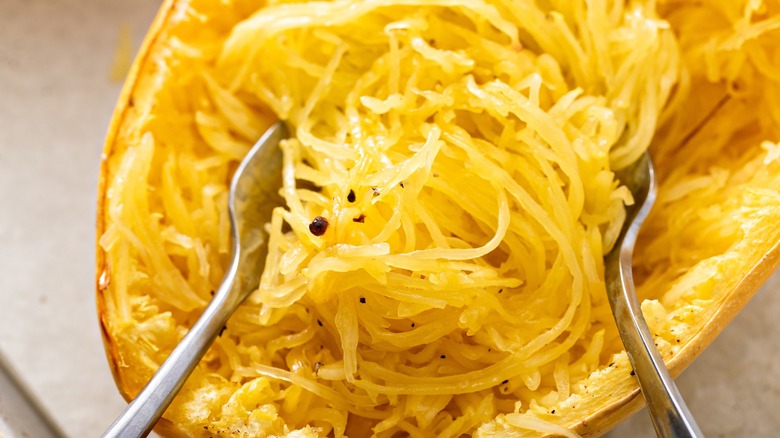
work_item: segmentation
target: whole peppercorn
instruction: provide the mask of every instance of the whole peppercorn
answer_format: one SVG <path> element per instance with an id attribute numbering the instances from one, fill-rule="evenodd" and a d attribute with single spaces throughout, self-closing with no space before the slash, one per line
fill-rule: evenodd
<path id="1" fill-rule="evenodd" d="M 320 216 L 316 216 L 309 226 L 309 230 L 313 235 L 317 236 L 321 236 L 325 233 L 327 229 L 329 224 L 326 218 Z"/>

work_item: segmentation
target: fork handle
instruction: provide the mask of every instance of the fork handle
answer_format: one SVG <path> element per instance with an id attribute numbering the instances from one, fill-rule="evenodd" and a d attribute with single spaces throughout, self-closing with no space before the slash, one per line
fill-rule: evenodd
<path id="1" fill-rule="evenodd" d="M 187 379 L 221 331 L 238 304 L 230 292 L 231 287 L 236 287 L 235 260 L 214 297 L 203 313 L 182 340 L 174 349 L 141 391 L 116 419 L 103 434 L 102 438 L 137 438 L 147 436 L 173 400 Z"/>
<path id="2" fill-rule="evenodd" d="M 700 429 L 688 408 L 657 349 L 644 317 L 635 291 L 630 262 L 633 250 L 622 248 L 618 253 L 621 258 L 628 257 L 628 263 L 620 263 L 625 268 L 618 268 L 618 263 L 606 263 L 605 269 L 611 266 L 620 271 L 614 278 L 613 284 L 607 284 L 607 288 L 621 288 L 611 290 L 608 294 L 611 298 L 615 293 L 622 294 L 621 299 L 610 299 L 619 333 L 643 395 L 658 437 L 673 438 L 704 437 Z"/>

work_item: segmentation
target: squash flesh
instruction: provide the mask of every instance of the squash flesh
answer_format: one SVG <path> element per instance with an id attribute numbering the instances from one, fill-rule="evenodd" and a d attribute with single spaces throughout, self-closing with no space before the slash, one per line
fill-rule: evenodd
<path id="1" fill-rule="evenodd" d="M 141 77 L 157 105 L 151 110 L 149 96 L 133 96 L 139 107 L 120 130 L 118 150 L 127 147 L 127 153 L 112 154 L 108 166 L 108 182 L 106 223 L 110 224 L 101 238 L 111 279 L 103 296 L 107 310 L 109 338 L 118 345 L 120 372 L 128 382 L 123 390 L 136 391 L 170 350 L 208 297 L 209 287 L 219 281 L 227 254 L 224 188 L 231 162 L 274 117 L 259 111 L 252 112 L 253 125 L 242 125 L 247 133 L 218 131 L 232 120 L 243 120 L 241 115 L 214 122 L 231 102 L 218 103 L 220 91 L 192 72 L 207 71 L 216 55 L 214 34 L 201 35 L 201 25 L 186 17 L 207 16 L 207 28 L 225 38 L 231 25 L 221 21 L 243 18 L 249 11 L 238 4 L 218 14 L 208 10 L 211 5 L 178 3 L 164 32 L 166 45 L 156 53 L 159 72 Z M 740 280 L 778 240 L 777 162 L 772 160 L 772 139 L 777 139 L 772 103 L 774 81 L 763 76 L 745 82 L 752 95 L 726 103 L 706 126 L 680 152 L 674 149 L 687 132 L 669 124 L 661 130 L 654 150 L 663 175 L 661 202 L 664 207 L 656 210 L 642 245 L 649 255 L 638 266 L 645 278 L 639 293 L 661 301 L 644 303 L 648 319 L 666 341 L 659 346 L 666 357 L 676 358 L 712 318 Z M 280 384 L 258 377 L 237 390 L 235 356 L 261 354 L 251 349 L 239 354 L 230 336 L 221 339 L 167 415 L 180 429 L 195 430 L 206 424 L 212 433 L 234 427 L 241 418 L 252 418 L 252 425 L 273 433 L 285 433 L 285 426 L 276 413 L 289 414 L 291 408 L 274 400 Z M 562 402 L 538 404 L 533 411 L 540 417 L 571 427 L 600 407 L 607 406 L 634 390 L 624 355 L 599 359 L 600 370 L 571 386 L 571 395 Z M 711 102 L 701 102 L 714 87 L 694 59 L 690 62 L 692 89 L 684 93 L 666 119 L 688 127 L 706 111 L 682 111 L 682 103 L 708 109 Z M 320 413 L 331 422 L 317 426 L 344 430 L 342 407 Z M 143 253 L 161 241 L 177 270 L 165 269 L 166 259 Z M 242 309 L 228 327 L 228 335 L 254 316 L 248 309 Z M 162 195 L 145 196 L 146 186 L 115 184 L 118 174 L 126 181 L 145 181 Z M 149 226 L 122 234 L 119 225 L 130 217 Z M 111 203 L 120 196 L 138 196 L 132 208 Z M 482 428 L 487 434 L 492 427 L 505 427 L 513 421 L 502 418 Z M 607 352 L 617 352 L 615 333 L 607 333 Z M 268 342 L 280 333 L 255 334 L 254 343 Z M 214 144 L 229 144 L 215 154 L 204 146 L 210 137 Z M 252 402 L 263 406 L 253 410 L 242 399 L 244 392 L 253 394 Z M 291 399 L 309 397 L 306 391 L 292 390 Z M 758 106 L 766 120 L 747 116 Z M 192 90 L 198 90 L 209 99 L 192 99 Z M 177 190 L 175 181 L 185 181 L 190 190 Z M 742 135 L 755 124 L 761 128 L 751 136 Z M 137 293 L 159 288 L 158 296 Z M 328 395 L 322 388 L 310 387 L 308 391 Z M 715 147 L 707 147 L 712 136 L 720 140 Z M 132 256 L 134 236 L 140 239 Z M 588 400 L 589 411 L 582 408 L 586 395 Z M 173 289 L 191 291 L 178 296 Z M 137 166 L 125 165 L 132 158 Z M 160 278 L 162 272 L 174 276 Z"/>

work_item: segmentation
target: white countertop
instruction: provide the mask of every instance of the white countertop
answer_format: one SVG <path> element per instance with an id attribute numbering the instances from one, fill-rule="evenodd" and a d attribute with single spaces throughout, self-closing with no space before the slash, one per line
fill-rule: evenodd
<path id="1" fill-rule="evenodd" d="M 121 84 L 109 79 L 122 25 L 129 26 L 136 49 L 159 4 L 159 0 L 0 0 L 0 348 L 65 432 L 72 437 L 98 436 L 124 405 L 114 387 L 103 352 L 94 304 L 94 209 L 99 161 L 103 139 Z M 729 437 L 746 436 L 776 436 L 780 425 L 780 338 L 777 334 L 780 311 L 780 277 L 776 275 L 736 319 L 678 380 L 680 388 L 707 436 Z M 609 436 L 653 437 L 652 427 L 644 414 L 638 414 Z"/>

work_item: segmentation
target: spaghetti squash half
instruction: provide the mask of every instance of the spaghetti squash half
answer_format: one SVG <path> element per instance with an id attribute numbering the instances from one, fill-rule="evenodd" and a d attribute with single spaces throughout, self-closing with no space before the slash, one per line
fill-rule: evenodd
<path id="1" fill-rule="evenodd" d="M 632 197 L 613 174 L 651 148 L 661 176 L 659 201 L 641 236 L 635 265 L 646 318 L 670 370 L 678 374 L 733 316 L 777 265 L 780 230 L 780 49 L 780 2 L 722 1 L 341 0 L 327 1 L 169 0 L 163 6 L 126 83 L 106 142 L 98 207 L 98 305 L 106 346 L 118 386 L 127 399 L 136 394 L 202 311 L 221 280 L 229 258 L 228 179 L 255 140 L 277 119 L 285 119 L 295 136 L 283 142 L 283 201 L 268 224 L 269 251 L 260 286 L 235 314 L 157 427 L 171 436 L 514 436 L 600 434 L 638 407 L 637 389 L 605 296 L 602 258 L 614 243 Z"/>

